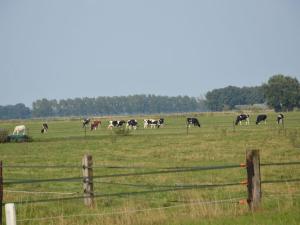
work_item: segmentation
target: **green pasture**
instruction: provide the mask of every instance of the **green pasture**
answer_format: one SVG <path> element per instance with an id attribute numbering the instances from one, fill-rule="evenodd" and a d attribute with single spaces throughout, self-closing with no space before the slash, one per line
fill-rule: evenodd
<path id="1" fill-rule="evenodd" d="M 300 224 L 300 182 L 283 182 L 290 179 L 300 179 L 300 165 L 276 166 L 261 166 L 262 181 L 281 181 L 274 183 L 262 183 L 262 205 L 260 211 L 253 213 L 249 212 L 247 205 L 237 203 L 248 196 L 245 184 L 211 188 L 192 188 L 184 190 L 159 191 L 188 185 L 193 186 L 238 183 L 246 179 L 246 168 L 229 168 L 225 169 L 152 174 L 135 176 L 105 177 L 94 179 L 94 194 L 99 197 L 95 198 L 95 205 L 92 209 L 84 206 L 82 197 L 83 185 L 81 179 L 62 182 L 54 182 L 10 184 L 10 182 L 58 178 L 80 178 L 82 174 L 81 161 L 84 154 L 92 154 L 94 167 L 93 172 L 95 177 L 115 174 L 138 173 L 147 173 L 153 171 L 165 171 L 165 168 L 173 167 L 177 168 L 237 165 L 245 162 L 245 153 L 247 149 L 259 149 L 261 163 L 300 162 L 300 112 L 285 113 L 284 125 L 277 125 L 275 112 L 268 112 L 267 124 L 254 125 L 257 112 L 250 112 L 250 125 L 233 126 L 237 112 L 226 112 L 222 113 L 205 113 L 135 116 L 99 117 L 103 125 L 96 131 L 85 130 L 82 126 L 81 118 L 61 118 L 25 120 L 0 121 L 0 128 L 8 129 L 12 133 L 14 126 L 24 124 L 34 142 L 0 144 L 0 158 L 3 162 L 4 202 L 16 202 L 18 224 L 58 224 L 63 225 L 76 224 L 122 224 L 126 225 L 139 224 L 261 224 Z M 139 123 L 138 130 L 107 130 L 108 121 L 112 119 L 133 119 L 137 119 Z M 143 118 L 165 118 L 165 125 L 158 129 L 143 128 Z M 185 122 L 186 117 L 198 117 L 202 128 L 194 127 L 187 129 Z M 44 121 L 48 121 L 49 131 L 45 134 L 40 134 L 41 126 Z M 54 201 L 37 203 L 33 201 L 59 199 Z"/>

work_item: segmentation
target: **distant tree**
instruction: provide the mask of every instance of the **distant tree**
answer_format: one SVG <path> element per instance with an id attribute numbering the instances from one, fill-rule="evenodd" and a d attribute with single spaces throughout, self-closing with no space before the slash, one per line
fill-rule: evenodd
<path id="1" fill-rule="evenodd" d="M 267 104 L 275 109 L 275 111 L 288 111 L 293 110 L 294 107 L 299 107 L 300 105 L 300 86 L 299 81 L 295 78 L 294 78 L 280 74 L 271 77 L 268 81 L 268 83 L 263 85 L 264 92 L 267 102 Z"/>
<path id="2" fill-rule="evenodd" d="M 264 101 L 264 96 L 262 87 L 243 87 L 241 88 L 232 86 L 228 86 L 228 87 L 217 89 L 210 91 L 206 94 L 206 103 L 209 109 L 213 111 L 220 111 L 225 110 L 232 109 L 237 105 L 244 105 L 258 103 L 263 103 Z"/>
<path id="3" fill-rule="evenodd" d="M 79 98 L 56 101 L 57 100 L 49 100 L 45 99 L 34 101 L 32 113 L 34 117 L 61 116 L 85 116 L 92 115 L 123 114 L 135 114 L 142 113 L 146 114 L 157 113 L 184 112 L 199 111 L 203 110 L 203 100 L 199 101 L 198 99 L 192 97 L 184 96 L 168 97 L 170 96 L 142 95 L 132 95 L 128 96 L 101 97 L 93 98 Z"/>
<path id="4" fill-rule="evenodd" d="M 0 119 L 26 119 L 31 117 L 31 110 L 23 104 L 21 103 L 14 105 L 0 106 Z"/>
<path id="5" fill-rule="evenodd" d="M 48 100 L 44 98 L 42 100 L 38 100 L 34 102 L 33 103 L 32 115 L 35 117 L 48 117 L 57 115 L 59 109 L 58 108 L 57 101 L 55 100 Z"/>

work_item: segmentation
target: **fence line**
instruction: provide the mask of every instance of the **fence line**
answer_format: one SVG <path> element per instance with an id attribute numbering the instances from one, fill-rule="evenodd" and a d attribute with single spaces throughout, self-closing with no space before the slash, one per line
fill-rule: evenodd
<path id="1" fill-rule="evenodd" d="M 32 191 L 16 190 L 4 190 L 4 192 L 11 193 L 17 193 L 32 194 L 40 195 L 45 194 L 63 195 L 71 195 L 80 194 L 80 192 L 48 192 L 36 191 Z"/>
<path id="2" fill-rule="evenodd" d="M 155 193 L 159 193 L 176 191 L 187 190 L 197 189 L 210 188 L 216 188 L 229 186 L 233 186 L 242 185 L 239 183 L 225 183 L 223 184 L 213 184 L 193 185 L 188 185 L 180 187 L 175 186 L 171 188 L 162 189 L 154 190 L 139 191 L 131 192 L 121 192 L 105 194 L 99 194 L 95 193 L 93 196 L 94 198 L 109 197 L 113 197 L 120 196 L 118 197 L 125 196 L 131 196 L 144 194 Z M 60 201 L 73 200 L 78 199 L 82 199 L 87 198 L 84 196 L 74 196 L 72 197 L 60 198 L 44 199 L 32 200 L 24 202 L 25 201 L 21 201 L 13 202 L 16 204 L 23 204 L 40 203 L 47 202 Z M 3 203 L 3 205 L 5 204 L 7 203 Z"/>
<path id="3" fill-rule="evenodd" d="M 167 170 L 186 169 L 197 168 L 201 168 L 203 167 L 197 166 L 183 166 L 167 167 L 163 167 L 133 166 L 125 166 L 105 165 L 92 165 L 94 166 L 90 168 L 97 169 L 97 168 L 112 169 L 163 169 Z M 72 168 L 81 169 L 84 167 L 81 165 L 25 165 L 9 164 L 7 165 L 2 165 L 2 168 L 18 168 L 27 169 L 38 168 Z M 265 163 L 260 163 L 260 166 L 270 166 L 289 165 L 296 165 L 300 164 L 300 162 L 296 161 L 292 162 L 285 162 Z M 207 168 L 216 167 L 222 167 L 222 166 L 226 167 L 229 165 L 222 165 L 218 166 L 210 166 Z M 241 164 L 238 166 L 237 164 L 234 165 L 230 165 L 238 167 L 241 166 Z M 88 168 L 90 167 L 85 167 Z"/>
<path id="4" fill-rule="evenodd" d="M 300 162 L 278 162 L 274 163 L 261 163 L 260 166 L 273 166 L 288 165 L 296 165 L 300 164 Z"/>
<path id="5" fill-rule="evenodd" d="M 213 166 L 201 167 L 197 167 L 199 166 L 193 167 L 166 167 L 167 170 L 155 171 L 144 172 L 134 173 L 129 173 L 111 174 L 99 176 L 93 176 L 93 179 L 106 178 L 118 177 L 135 176 L 147 175 L 160 174 L 172 173 L 189 172 L 207 170 L 214 170 L 223 169 L 236 168 L 243 167 L 243 165 L 241 164 L 237 164 L 233 165 Z M 19 184 L 43 183 L 46 182 L 74 182 L 79 181 L 85 179 L 84 177 L 71 177 L 67 178 L 63 178 L 41 179 L 30 179 L 26 180 L 22 179 L 18 180 L 19 179 L 14 179 L 13 181 L 9 181 L 3 182 L 4 185 Z M 260 164 L 263 166 L 268 166 L 289 165 L 296 165 L 300 164 L 300 162 L 286 162 L 284 163 L 270 163 Z"/>
<path id="6" fill-rule="evenodd" d="M 226 203 L 237 203 L 240 201 L 238 200 L 243 200 L 242 196 L 241 198 L 236 198 L 226 199 L 211 201 L 203 201 L 195 202 L 187 204 L 188 203 L 182 204 L 178 204 L 178 205 L 162 207 L 150 208 L 134 210 L 130 210 L 115 212 L 102 213 L 84 214 L 80 214 L 61 216 L 47 217 L 39 218 L 27 219 L 23 219 L 17 220 L 18 222 L 35 221 L 50 220 L 68 218 L 80 217 L 97 216 L 107 216 L 112 215 L 129 214 L 143 212 L 160 210 L 164 210 L 174 208 L 178 208 L 195 205 L 215 204 Z"/>
<path id="7" fill-rule="evenodd" d="M 216 188 L 230 186 L 234 186 L 241 185 L 240 181 L 239 183 L 234 183 L 214 184 L 207 184 L 191 185 L 175 186 L 168 188 L 164 189 L 152 190 L 141 191 L 131 192 L 124 192 L 105 194 L 94 194 L 94 198 L 101 197 L 108 197 L 123 196 L 136 195 L 152 193 L 158 193 L 175 191 L 186 190 L 196 189 L 209 188 Z M 86 197 L 82 196 L 74 196 L 72 197 L 63 198 L 43 199 L 34 200 L 23 202 L 25 201 L 13 202 L 16 204 L 42 203 L 45 202 L 62 201 L 69 200 L 82 199 Z M 295 182 L 299 182 L 300 180 L 300 179 L 291 179 L 287 180 L 280 180 L 266 181 L 262 181 L 262 183 L 278 183 Z M 4 202 L 3 205 L 5 204 Z"/>
<path id="8" fill-rule="evenodd" d="M 153 171 L 134 173 L 127 173 L 113 174 L 98 176 L 93 176 L 93 179 L 105 178 L 116 177 L 137 176 L 145 175 L 162 174 L 170 173 L 189 172 L 197 171 L 210 170 L 228 169 L 233 168 L 239 168 L 242 166 L 237 164 L 235 165 L 219 166 L 199 167 L 194 167 L 179 169 L 161 170 L 157 171 Z M 37 179 L 19 180 L 9 181 L 3 182 L 4 185 L 19 184 L 41 183 L 48 182 L 65 182 L 63 181 L 73 182 L 86 179 L 84 178 L 86 177 L 71 177 L 67 178 L 61 178 L 41 179 Z"/>
<path id="9" fill-rule="evenodd" d="M 299 182 L 300 180 L 300 178 L 297 178 L 293 179 L 289 179 L 275 180 L 265 180 L 261 181 L 262 184 L 266 184 L 279 183 L 294 182 Z"/>

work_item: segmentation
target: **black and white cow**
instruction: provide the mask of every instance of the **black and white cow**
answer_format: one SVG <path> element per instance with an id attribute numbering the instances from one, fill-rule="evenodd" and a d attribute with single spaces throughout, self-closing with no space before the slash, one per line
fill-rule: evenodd
<path id="1" fill-rule="evenodd" d="M 149 128 L 147 127 L 154 128 L 158 128 L 164 125 L 164 118 L 160 118 L 159 120 L 149 119 L 144 119 L 144 128 Z"/>
<path id="2" fill-rule="evenodd" d="M 256 124 L 258 124 L 263 121 L 265 122 L 266 125 L 266 123 L 267 115 L 265 114 L 261 114 L 259 115 L 258 115 L 256 120 Z"/>
<path id="3" fill-rule="evenodd" d="M 186 123 L 188 128 L 189 127 L 191 126 L 191 125 L 200 127 L 200 124 L 197 118 L 187 118 Z"/>
<path id="4" fill-rule="evenodd" d="M 42 126 L 41 133 L 47 133 L 48 129 L 48 124 L 47 123 L 43 123 Z"/>
<path id="5" fill-rule="evenodd" d="M 241 126 L 243 120 L 244 122 L 245 120 L 245 124 L 248 125 L 249 125 L 249 115 L 247 114 L 241 114 L 237 116 L 235 124 L 236 125 L 240 124 Z"/>
<path id="6" fill-rule="evenodd" d="M 137 129 L 138 122 L 136 121 L 138 120 L 132 119 L 130 120 L 128 120 L 126 126 L 127 128 L 132 129 Z"/>
<path id="7" fill-rule="evenodd" d="M 159 126 L 162 127 L 164 126 L 164 121 L 165 123 L 164 118 L 161 118 L 157 121 L 159 122 Z"/>
<path id="8" fill-rule="evenodd" d="M 84 118 L 82 124 L 82 128 L 83 128 L 87 127 L 90 122 L 90 118 Z"/>
<path id="9" fill-rule="evenodd" d="M 283 114 L 278 114 L 277 117 L 277 124 L 281 124 L 279 123 L 283 124 L 284 116 Z"/>
<path id="10" fill-rule="evenodd" d="M 122 125 L 126 123 L 126 121 L 122 120 L 118 121 L 114 120 L 115 121 L 109 121 L 109 123 L 108 128 L 112 129 L 114 127 L 119 127 L 124 126 Z"/>

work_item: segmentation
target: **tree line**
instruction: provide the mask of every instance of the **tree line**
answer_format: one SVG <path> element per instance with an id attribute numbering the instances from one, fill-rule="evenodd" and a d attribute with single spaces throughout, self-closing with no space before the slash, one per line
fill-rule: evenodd
<path id="1" fill-rule="evenodd" d="M 230 86 L 223 88 L 215 89 L 211 91 L 207 92 L 204 99 L 194 97 L 184 96 L 168 97 L 170 96 L 144 95 L 116 96 L 112 97 L 80 98 L 57 100 L 40 99 L 34 102 L 31 109 L 21 103 L 16 105 L 0 106 L 0 119 L 13 119 L 17 118 L 24 119 L 34 117 L 78 116 L 105 115 L 147 114 L 164 113 L 207 111 L 215 111 L 232 110 L 238 105 L 250 105 L 258 103 L 264 103 L 277 111 L 288 111 L 292 110 L 296 107 L 300 107 L 300 85 L 298 79 L 279 74 L 271 77 L 267 83 L 254 87 L 241 87 Z"/>
<path id="2" fill-rule="evenodd" d="M 60 101 L 43 99 L 33 102 L 32 115 L 34 117 L 68 116 L 77 116 L 100 115 L 106 115 L 145 114 L 162 113 L 185 112 L 204 110 L 204 104 L 201 104 L 201 100 L 194 97 L 183 96 L 171 97 L 167 96 L 145 95 L 133 95 L 131 96 L 121 96 L 107 97 L 87 98 L 89 97 L 61 100 Z"/>

